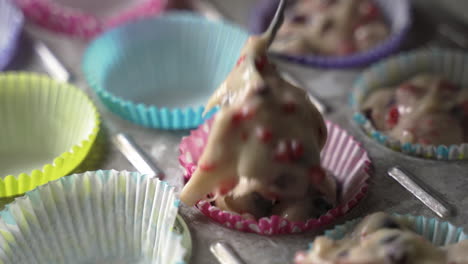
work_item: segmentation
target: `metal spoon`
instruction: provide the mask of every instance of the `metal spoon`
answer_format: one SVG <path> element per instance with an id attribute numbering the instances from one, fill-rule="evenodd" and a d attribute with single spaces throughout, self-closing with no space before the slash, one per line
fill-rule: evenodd
<path id="1" fill-rule="evenodd" d="M 428 186 L 424 186 L 422 182 L 407 172 L 406 172 L 397 166 L 391 168 L 387 171 L 388 175 L 394 179 L 423 203 L 440 217 L 445 218 L 451 215 L 452 213 L 446 202 L 445 202 L 431 194 Z"/>
<path id="2" fill-rule="evenodd" d="M 212 253 L 216 258 L 220 264 L 245 264 L 245 263 L 234 250 L 230 245 L 225 242 L 221 241 L 219 241 L 210 245 L 210 250 Z"/>
<path id="3" fill-rule="evenodd" d="M 273 41 L 279 29 L 283 23 L 284 19 L 285 4 L 285 0 L 280 0 L 275 14 L 269 26 L 265 32 L 262 35 L 263 38 L 267 38 L 268 42 L 269 46 Z"/>
<path id="4" fill-rule="evenodd" d="M 64 82 L 69 82 L 71 79 L 71 74 L 49 48 L 46 44 L 34 38 L 33 42 L 33 46 L 34 50 L 41 60 L 45 67 L 47 72 L 51 76 L 55 79 Z"/>
<path id="5" fill-rule="evenodd" d="M 133 139 L 130 135 L 123 133 L 117 133 L 112 136 L 112 141 L 114 144 L 127 159 L 140 173 L 144 174 L 161 179 L 164 177 L 164 173 L 162 171 L 152 160 L 147 154 Z"/>

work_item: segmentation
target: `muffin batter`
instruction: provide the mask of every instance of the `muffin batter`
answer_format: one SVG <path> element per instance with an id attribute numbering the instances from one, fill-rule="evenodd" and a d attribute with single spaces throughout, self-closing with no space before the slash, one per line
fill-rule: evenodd
<path id="1" fill-rule="evenodd" d="M 467 89 L 461 89 L 449 81 L 439 76 L 427 73 L 418 75 L 395 87 L 379 89 L 370 94 L 362 106 L 361 111 L 370 118 L 377 130 L 383 131 L 391 137 L 399 140 L 403 143 L 415 143 L 427 145 L 441 145 L 459 144 L 467 141 L 468 93 Z"/>
<path id="2" fill-rule="evenodd" d="M 334 178 L 323 170 L 320 165 L 320 152 L 326 141 L 327 133 L 323 118 L 312 103 L 304 90 L 293 86 L 280 78 L 275 66 L 270 63 L 266 56 L 267 42 L 266 38 L 254 36 L 249 39 L 241 54 L 237 64 L 228 77 L 209 101 L 207 109 L 219 104 L 223 106 L 215 117 L 205 149 L 198 163 L 198 167 L 183 190 L 180 197 L 183 202 L 190 206 L 211 194 L 211 200 L 220 208 L 255 218 L 276 214 L 294 221 L 304 220 L 325 212 L 336 204 L 337 191 Z"/>
<path id="3" fill-rule="evenodd" d="M 298 55 L 310 53 L 335 56 L 346 55 L 371 49 L 386 39 L 390 33 L 389 27 L 387 26 L 379 9 L 373 1 L 369 0 L 297 0 L 287 13 L 284 24 L 278 33 L 277 39 L 273 44 L 272 49 L 279 52 Z"/>
<path id="4" fill-rule="evenodd" d="M 342 240 L 335 241 L 323 236 L 316 238 L 313 244 L 313 248 L 308 252 L 300 252 L 296 255 L 295 262 L 297 264 L 383 264 L 464 264 L 468 263 L 468 241 L 464 241 L 444 248 L 439 248 L 433 245 L 421 236 L 411 231 L 410 225 L 391 216 L 380 212 L 368 216 L 358 225 L 354 231 L 349 234 Z"/>

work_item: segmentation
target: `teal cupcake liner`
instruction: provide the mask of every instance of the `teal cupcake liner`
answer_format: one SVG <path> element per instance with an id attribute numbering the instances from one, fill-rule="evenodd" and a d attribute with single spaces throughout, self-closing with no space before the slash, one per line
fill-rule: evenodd
<path id="1" fill-rule="evenodd" d="M 172 12 L 164 15 L 131 23 L 111 30 L 98 37 L 88 47 L 84 55 L 82 68 L 88 83 L 104 104 L 114 113 L 125 119 L 142 126 L 159 129 L 188 129 L 197 127 L 213 114 L 217 109 L 210 112 L 206 117 L 202 116 L 205 102 L 226 77 L 234 65 L 240 52 L 248 37 L 247 32 L 237 26 L 224 22 L 215 22 L 193 14 L 184 12 Z"/>
<path id="2" fill-rule="evenodd" d="M 359 107 L 370 93 L 377 89 L 399 84 L 418 73 L 425 72 L 436 72 L 441 75 L 464 88 L 468 87 L 468 53 L 453 50 L 441 49 L 432 49 L 409 52 L 383 61 L 374 65 L 361 74 L 354 83 L 350 103 L 354 110 L 353 120 L 366 134 L 377 142 L 389 148 L 402 153 L 413 156 L 423 158 L 439 160 L 459 160 L 468 159 L 468 143 L 456 145 L 424 145 L 407 143 L 403 143 L 386 135 L 386 134 L 376 129 L 365 115 L 359 111 Z"/>
<path id="3" fill-rule="evenodd" d="M 174 193 L 174 188 L 163 182 L 135 172 L 98 171 L 72 175 L 50 183 L 27 193 L 10 204 L 0 214 L 0 263 L 58 263 L 132 263 L 184 264 L 184 256 L 189 249 L 185 248 L 182 243 L 183 235 L 174 232 L 179 202 Z"/>
<path id="4" fill-rule="evenodd" d="M 445 221 L 441 221 L 435 218 L 429 218 L 422 216 L 418 216 L 394 214 L 394 216 L 410 224 L 413 231 L 422 236 L 436 246 L 442 247 L 468 239 L 468 236 L 461 227 L 457 227 L 450 223 Z M 341 225 L 336 225 L 333 229 L 325 231 L 324 235 L 334 240 L 343 239 L 345 235 L 353 230 L 354 228 L 363 218 L 359 218 L 347 222 Z M 309 248 L 313 248 L 313 243 L 309 244 Z"/>

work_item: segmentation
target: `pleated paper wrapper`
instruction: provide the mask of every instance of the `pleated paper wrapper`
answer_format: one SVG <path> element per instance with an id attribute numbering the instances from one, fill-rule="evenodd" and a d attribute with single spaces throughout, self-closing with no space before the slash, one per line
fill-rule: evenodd
<path id="1" fill-rule="evenodd" d="M 47 184 L 27 193 L 24 197 L 18 198 L 1 213 L 0 222 L 0 259 L 1 263 L 116 263 L 128 264 L 141 263 L 177 264 L 184 263 L 183 259 L 185 251 L 181 243 L 182 237 L 172 231 L 179 203 L 174 194 L 174 188 L 163 182 L 135 172 L 97 171 L 73 175 Z"/>
<path id="2" fill-rule="evenodd" d="M 293 222 L 276 215 L 269 217 L 265 217 L 255 220 L 244 218 L 240 215 L 235 213 L 221 210 L 207 201 L 202 201 L 197 204 L 198 209 L 213 220 L 226 227 L 245 232 L 250 232 L 265 235 L 299 233 L 320 228 L 331 223 L 351 210 L 364 197 L 367 192 L 369 179 L 371 170 L 371 162 L 365 149 L 350 135 L 344 130 L 331 122 L 327 121 L 328 137 L 327 142 L 321 154 L 321 162 L 323 167 L 332 173 L 342 188 L 342 198 L 343 202 L 318 218 L 309 219 L 302 222 Z M 203 152 L 209 133 L 213 118 L 206 123 L 190 133 L 188 137 L 183 138 L 180 147 L 180 154 L 179 159 L 180 163 L 184 169 L 184 176 L 186 180 L 189 180 L 192 174 L 196 170 L 198 160 Z"/>

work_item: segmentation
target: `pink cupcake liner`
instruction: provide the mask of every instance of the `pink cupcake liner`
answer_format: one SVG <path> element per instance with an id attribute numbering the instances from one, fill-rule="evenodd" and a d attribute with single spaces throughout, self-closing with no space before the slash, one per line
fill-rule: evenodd
<path id="1" fill-rule="evenodd" d="M 90 39 L 105 30 L 123 23 L 142 17 L 150 16 L 161 13 L 165 9 L 167 0 L 147 0 L 137 5 L 118 14 L 105 18 L 100 18 L 92 14 L 87 13 L 78 9 L 61 5 L 53 0 L 15 0 L 16 4 L 21 8 L 26 17 L 27 17 L 37 24 L 50 30 L 86 39 Z"/>
<path id="2" fill-rule="evenodd" d="M 299 233 L 320 228 L 329 224 L 346 213 L 355 206 L 364 197 L 367 192 L 368 186 L 368 180 L 370 176 L 371 162 L 365 149 L 347 132 L 338 126 L 329 121 L 325 121 L 328 131 L 328 137 L 327 142 L 321 154 L 321 161 L 324 168 L 332 172 L 338 182 L 342 184 L 343 203 L 332 209 L 318 218 L 310 219 L 304 222 L 292 222 L 279 216 L 274 215 L 270 217 L 265 217 L 257 220 L 247 219 L 238 214 L 231 212 L 223 211 L 210 203 L 205 201 L 200 201 L 196 206 L 202 213 L 224 226 L 236 230 L 266 235 Z M 206 144 L 213 119 L 212 118 L 198 128 L 192 131 L 189 136 L 183 138 L 179 147 L 180 152 L 179 161 L 184 169 L 184 176 L 185 180 L 189 180 L 196 168 L 198 160 L 202 153 Z"/>

